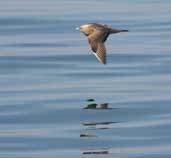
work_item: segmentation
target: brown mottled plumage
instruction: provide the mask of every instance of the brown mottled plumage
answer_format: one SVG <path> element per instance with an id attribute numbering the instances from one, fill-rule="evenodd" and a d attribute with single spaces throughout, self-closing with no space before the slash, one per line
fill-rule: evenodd
<path id="1" fill-rule="evenodd" d="M 122 32 L 126 32 L 129 30 L 125 30 L 115 29 L 111 28 L 106 25 L 103 25 L 95 23 L 91 23 L 89 24 L 81 25 L 78 29 L 85 34 L 88 38 L 89 43 L 91 48 L 98 60 L 104 64 L 106 64 L 106 49 L 104 43 L 107 39 L 110 34 Z"/>

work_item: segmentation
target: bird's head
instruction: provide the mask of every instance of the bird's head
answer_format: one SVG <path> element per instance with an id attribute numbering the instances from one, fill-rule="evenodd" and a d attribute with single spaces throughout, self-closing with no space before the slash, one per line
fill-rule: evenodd
<path id="1" fill-rule="evenodd" d="M 91 33 L 91 28 L 89 24 L 85 24 L 87 25 L 81 25 L 81 26 L 76 28 L 76 30 L 78 30 L 82 32 L 87 36 Z"/>

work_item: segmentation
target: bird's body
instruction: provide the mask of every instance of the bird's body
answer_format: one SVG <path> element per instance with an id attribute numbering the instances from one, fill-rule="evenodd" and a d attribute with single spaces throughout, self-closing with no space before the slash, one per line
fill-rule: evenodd
<path id="1" fill-rule="evenodd" d="M 88 38 L 89 43 L 92 50 L 94 54 L 97 58 L 98 60 L 104 64 L 106 64 L 106 49 L 104 43 L 107 39 L 110 34 L 115 33 L 123 32 L 127 32 L 128 30 L 113 29 L 107 26 L 108 25 L 103 25 L 95 23 L 91 23 L 89 24 L 81 25 L 78 29 L 85 34 Z"/>

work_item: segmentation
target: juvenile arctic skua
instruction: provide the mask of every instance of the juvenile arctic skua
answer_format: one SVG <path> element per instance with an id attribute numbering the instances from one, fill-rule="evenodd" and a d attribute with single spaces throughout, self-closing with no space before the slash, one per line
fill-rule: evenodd
<path id="1" fill-rule="evenodd" d="M 76 29 L 81 31 L 82 32 L 88 37 L 88 41 L 90 45 L 91 49 L 93 52 L 93 53 L 101 63 L 105 64 L 107 63 L 106 58 L 106 49 L 104 44 L 110 34 L 112 34 L 122 32 L 128 32 L 128 30 L 117 29 L 111 28 L 106 25 L 103 25 L 95 23 L 88 23 L 90 24 L 86 24 L 79 26 L 81 27 L 76 28 Z"/>

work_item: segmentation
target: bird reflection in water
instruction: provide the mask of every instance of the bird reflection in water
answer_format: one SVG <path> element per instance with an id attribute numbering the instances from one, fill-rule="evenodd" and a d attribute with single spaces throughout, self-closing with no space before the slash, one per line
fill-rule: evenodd
<path id="1" fill-rule="evenodd" d="M 101 121 L 95 120 L 97 121 L 86 122 L 88 121 L 82 122 L 82 125 L 86 127 L 85 131 L 86 130 L 106 130 L 111 128 L 111 124 L 115 124 L 119 122 L 111 121 Z M 97 104 L 95 101 L 95 99 L 87 99 L 87 104 L 83 109 L 97 110 L 112 109 L 114 108 L 109 108 L 109 104 L 107 103 L 103 103 Z M 96 148 L 96 149 L 93 147 L 94 148 L 84 149 L 85 150 L 81 153 L 84 154 L 110 154 L 109 149 L 102 149 Z M 87 139 L 89 138 L 92 139 L 99 139 L 99 137 L 95 134 L 89 133 L 87 134 L 83 133 L 85 134 L 80 134 L 80 137 Z"/>

